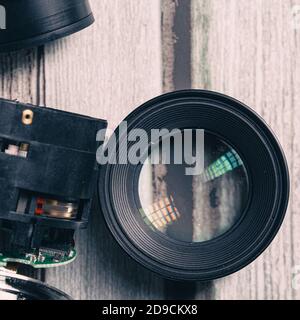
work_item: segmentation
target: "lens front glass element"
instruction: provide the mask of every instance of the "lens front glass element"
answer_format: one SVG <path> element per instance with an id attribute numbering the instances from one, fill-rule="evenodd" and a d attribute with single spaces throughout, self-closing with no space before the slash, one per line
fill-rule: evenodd
<path id="1" fill-rule="evenodd" d="M 163 148 L 161 142 L 151 149 L 151 155 L 143 166 L 139 178 L 139 190 L 140 214 L 147 225 L 156 232 L 160 232 L 173 240 L 196 243 L 211 240 L 223 234 L 231 228 L 241 216 L 246 208 L 249 196 L 249 184 L 247 172 L 243 161 L 237 151 L 216 135 L 203 130 L 202 150 L 195 150 L 202 144 L 196 143 L 196 134 L 192 136 L 191 153 L 200 159 L 195 160 L 194 168 L 200 163 L 201 170 L 191 173 L 186 169 L 191 169 L 191 164 L 186 163 L 186 148 L 183 141 L 182 150 L 178 149 L 176 144 L 177 139 L 170 139 L 169 149 Z M 178 165 L 178 150 L 181 152 L 182 163 Z M 177 158 L 173 155 L 177 153 Z"/>

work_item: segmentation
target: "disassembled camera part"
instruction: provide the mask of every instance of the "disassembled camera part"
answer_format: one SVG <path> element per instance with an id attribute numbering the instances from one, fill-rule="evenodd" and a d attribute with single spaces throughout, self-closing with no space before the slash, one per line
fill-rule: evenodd
<path id="1" fill-rule="evenodd" d="M 121 164 L 112 161 L 123 154 L 133 154 L 137 149 L 134 141 L 128 141 L 121 127 L 116 129 L 117 142 L 115 146 L 115 135 L 107 144 L 107 149 L 116 150 L 101 169 L 98 189 L 101 208 L 109 228 L 118 242 L 132 258 L 151 270 L 173 280 L 206 281 L 226 276 L 243 268 L 259 256 L 269 245 L 277 233 L 285 215 L 289 197 L 289 175 L 286 161 L 280 145 L 264 121 L 249 108 L 236 100 L 227 96 L 213 92 L 198 90 L 186 90 L 163 95 L 145 103 L 126 118 L 128 132 L 137 129 L 144 132 L 141 141 L 149 141 L 138 145 L 140 162 Z M 191 169 L 191 163 L 185 159 L 196 154 L 193 165 L 195 169 L 198 162 L 203 164 L 203 168 L 192 175 L 186 175 L 187 169 Z M 161 131 L 160 139 L 151 140 L 153 128 Z M 185 136 L 187 129 L 191 134 Z"/>
<path id="2" fill-rule="evenodd" d="M 79 31 L 89 26 L 94 22 L 94 18 L 88 0 L 31 0 L 29 1 L 1 0 L 2 15 L 0 41 L 0 52 L 6 52 L 41 45 L 53 40 L 66 36 Z"/>
<path id="3" fill-rule="evenodd" d="M 41 282 L 3 270 L 0 269 L 0 300 L 72 300 L 69 296 L 62 292 Z"/>
<path id="4" fill-rule="evenodd" d="M 96 151 L 99 145 L 96 141 L 97 130 L 106 129 L 107 121 L 100 120 L 47 108 L 42 108 L 11 101 L 0 99 L 0 209 L 0 266 L 5 266 L 11 262 L 31 265 L 36 268 L 47 268 L 67 264 L 76 258 L 74 235 L 75 231 L 87 226 L 98 170 L 96 159 Z"/>

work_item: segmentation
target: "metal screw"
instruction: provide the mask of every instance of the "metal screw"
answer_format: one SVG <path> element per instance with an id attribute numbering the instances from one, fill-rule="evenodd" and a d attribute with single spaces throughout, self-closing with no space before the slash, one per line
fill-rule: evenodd
<path id="1" fill-rule="evenodd" d="M 25 125 L 31 125 L 33 121 L 34 115 L 33 111 L 29 109 L 23 111 L 22 119 L 22 123 Z"/>

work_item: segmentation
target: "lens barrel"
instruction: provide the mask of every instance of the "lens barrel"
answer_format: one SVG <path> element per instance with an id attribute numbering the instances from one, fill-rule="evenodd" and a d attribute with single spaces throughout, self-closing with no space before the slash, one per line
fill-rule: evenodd
<path id="1" fill-rule="evenodd" d="M 287 208 L 289 195 L 289 177 L 287 165 L 283 152 L 274 135 L 263 120 L 249 108 L 235 99 L 218 93 L 199 90 L 186 90 L 167 94 L 154 99 L 144 104 L 127 117 L 128 133 L 137 128 L 146 130 L 151 145 L 151 129 L 202 129 L 212 133 L 228 143 L 239 154 L 248 175 L 248 186 L 247 203 L 240 217 L 231 228 L 221 235 L 209 241 L 197 242 L 185 242 L 167 237 L 155 228 L 149 227 L 149 221 L 145 223 L 145 213 L 141 214 L 141 206 L 139 186 L 139 178 L 144 164 L 129 164 L 109 163 L 101 168 L 98 190 L 103 213 L 109 228 L 121 247 L 133 258 L 147 268 L 167 278 L 175 280 L 191 280 L 206 281 L 226 276 L 241 269 L 256 259 L 270 244 L 280 228 Z M 118 158 L 123 153 L 129 153 L 135 142 L 127 141 L 127 137 L 117 129 L 116 134 L 117 141 L 116 154 L 112 156 Z M 167 210 L 154 202 L 155 214 L 165 219 L 164 223 L 168 224 L 167 215 L 171 208 L 176 211 L 176 198 L 169 197 Z M 212 192 L 210 197 L 211 209 L 218 206 L 217 198 Z M 208 173 L 218 177 L 213 165 Z M 177 180 L 173 184 L 180 186 L 183 181 Z M 139 153 L 148 152 L 149 145 Z M 227 153 L 224 163 L 229 167 Z M 202 212 L 193 211 L 196 216 Z M 223 169 L 222 174 L 227 174 Z M 222 187 L 226 190 L 226 185 Z"/>
<path id="2" fill-rule="evenodd" d="M 5 0 L 1 2 L 0 13 L 1 22 L 0 29 L 0 52 L 14 51 L 20 49 L 41 45 L 53 40 L 66 36 L 79 31 L 89 26 L 94 22 L 94 18 L 88 0 L 29 0 Z"/>

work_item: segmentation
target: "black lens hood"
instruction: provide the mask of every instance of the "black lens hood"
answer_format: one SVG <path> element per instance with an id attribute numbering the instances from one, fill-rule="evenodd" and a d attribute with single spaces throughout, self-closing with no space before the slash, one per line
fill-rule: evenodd
<path id="1" fill-rule="evenodd" d="M 138 179 L 142 165 L 120 164 L 106 164 L 101 168 L 98 186 L 99 197 L 103 213 L 108 226 L 114 236 L 122 248 L 134 259 L 149 269 L 167 278 L 175 280 L 194 280 L 199 281 L 210 280 L 226 276 L 241 269 L 256 259 L 270 244 L 277 233 L 283 221 L 288 204 L 289 192 L 289 177 L 287 165 L 283 152 L 274 135 L 263 120 L 248 107 L 234 99 L 219 93 L 199 90 L 186 90 L 167 94 L 154 99 L 144 104 L 125 119 L 128 123 L 128 131 L 135 128 L 144 129 L 150 135 L 150 129 L 198 128 L 207 130 L 216 134 L 228 142 L 246 161 L 249 176 L 250 194 L 249 204 L 243 213 L 242 217 L 232 228 L 222 235 L 212 240 L 200 243 L 184 243 L 166 237 L 148 227 L 143 220 L 139 212 L 138 195 Z M 118 156 L 123 137 L 116 130 L 116 135 L 119 141 L 116 151 Z M 128 149 L 133 145 L 128 142 Z"/>
<path id="2" fill-rule="evenodd" d="M 81 30 L 92 24 L 94 21 L 93 15 L 88 0 L 2 0 L 0 4 L 2 11 L 1 19 L 5 19 L 5 28 L 0 29 L 0 52 L 14 51 L 19 49 L 32 47 L 44 44 L 48 42 L 71 34 Z"/>

